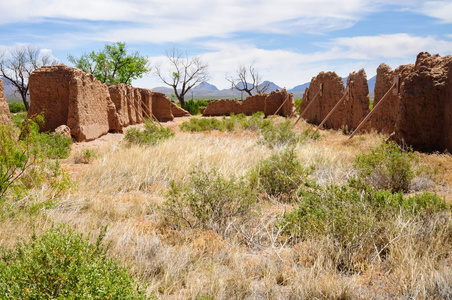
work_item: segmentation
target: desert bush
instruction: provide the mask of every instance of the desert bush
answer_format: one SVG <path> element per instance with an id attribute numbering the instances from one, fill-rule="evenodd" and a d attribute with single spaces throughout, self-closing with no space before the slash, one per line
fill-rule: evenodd
<path id="1" fill-rule="evenodd" d="M 273 121 L 268 119 L 264 119 L 265 116 L 263 112 L 255 112 L 250 118 L 246 118 L 240 117 L 242 115 L 238 115 L 241 128 L 249 130 L 264 130 L 265 128 L 272 127 L 273 125 Z"/>
<path id="2" fill-rule="evenodd" d="M 199 99 L 195 101 L 190 99 L 191 100 L 186 100 L 185 103 L 186 110 L 192 115 L 199 115 L 200 113 L 200 107 L 206 107 L 209 103 L 210 102 L 214 100 L 207 100 Z"/>
<path id="3" fill-rule="evenodd" d="M 74 162 L 77 164 L 89 164 L 99 157 L 98 153 L 95 150 L 87 148 L 88 149 L 83 149 L 81 152 L 77 153 L 74 157 Z"/>
<path id="4" fill-rule="evenodd" d="M 207 228 L 217 230 L 225 227 L 228 223 L 234 219 L 246 216 L 250 214 L 253 206 L 256 202 L 257 198 L 255 193 L 244 179 L 233 176 L 229 179 L 227 179 L 215 169 L 208 171 L 194 171 L 190 173 L 187 184 L 178 187 L 173 181 L 167 195 L 167 199 L 162 208 L 172 220 L 172 224 L 178 228 L 183 226 Z"/>
<path id="5" fill-rule="evenodd" d="M 180 126 L 180 129 L 184 131 L 191 132 L 202 132 L 215 130 L 224 131 L 226 130 L 226 126 L 224 120 L 226 120 L 226 118 L 219 120 L 215 118 L 192 118 L 188 121 L 184 121 Z M 231 127 L 231 122 L 229 122 L 229 127 Z"/>
<path id="6" fill-rule="evenodd" d="M 145 299 L 144 293 L 132 277 L 127 273 L 125 268 L 119 267 L 115 261 L 107 257 L 108 245 L 103 245 L 103 240 L 106 230 L 102 230 L 97 239 L 95 244 L 91 244 L 88 237 L 76 233 L 68 227 L 58 226 L 47 231 L 43 236 L 39 237 L 33 234 L 28 242 L 23 240 L 18 242 L 13 250 L 1 250 L 0 267 L 0 293 L 3 299 Z"/>
<path id="7" fill-rule="evenodd" d="M 17 180 L 22 176 L 31 163 L 31 160 L 29 156 L 28 149 L 24 143 L 18 141 L 18 136 L 11 126 L 0 125 L 0 200 L 3 197 L 7 189 Z"/>
<path id="8" fill-rule="evenodd" d="M 26 111 L 25 105 L 21 103 L 17 102 L 13 102 L 9 105 L 9 109 L 11 113 L 17 113 Z"/>
<path id="9" fill-rule="evenodd" d="M 299 141 L 300 143 L 304 143 L 310 141 L 316 141 L 320 140 L 322 136 L 321 135 L 319 132 L 310 127 L 301 132 L 299 135 Z"/>
<path id="10" fill-rule="evenodd" d="M 376 147 L 370 150 L 370 152 L 357 155 L 355 159 L 354 166 L 358 170 L 358 175 L 357 179 L 363 183 L 370 185 L 378 189 L 387 189 L 396 192 L 409 190 L 410 184 L 416 173 L 413 168 L 413 165 L 416 161 L 416 157 L 411 149 L 404 149 L 400 147 L 392 141 L 387 143 L 383 142 Z"/>
<path id="11" fill-rule="evenodd" d="M 270 148 L 281 146 L 290 146 L 298 143 L 299 139 L 297 135 L 292 129 L 292 125 L 289 119 L 284 122 L 276 126 L 270 125 L 261 128 L 260 133 L 261 136 L 258 143 L 268 146 Z"/>
<path id="12" fill-rule="evenodd" d="M 261 161 L 248 173 L 248 176 L 251 187 L 258 191 L 263 192 L 269 195 L 279 197 L 285 200 L 289 200 L 294 197 L 296 192 L 302 183 L 306 178 L 307 172 L 301 165 L 296 155 L 294 148 L 288 148 L 273 155 L 269 158 Z"/>
<path id="13" fill-rule="evenodd" d="M 140 130 L 136 128 L 132 128 L 128 129 L 124 138 L 126 145 L 138 144 L 139 145 L 153 145 L 157 144 L 162 141 L 170 138 L 174 136 L 174 132 L 169 128 L 162 127 L 155 124 L 147 120 L 145 122 L 145 130 Z"/>
<path id="14" fill-rule="evenodd" d="M 368 264 L 375 255 L 375 249 L 382 249 L 389 241 L 386 230 L 391 222 L 395 222 L 397 218 L 409 219 L 416 218 L 422 219 L 441 211 L 451 209 L 439 196 L 429 193 L 408 197 L 404 197 L 403 193 L 393 193 L 387 190 L 376 190 L 370 187 L 363 189 L 345 185 L 333 185 L 323 188 L 312 182 L 306 182 L 299 191 L 300 202 L 298 208 L 290 212 L 284 214 L 278 226 L 295 237 L 304 240 L 319 240 L 326 239 L 331 241 L 335 248 L 335 261 L 338 269 L 345 271 L 358 270 L 363 262 Z"/>
<path id="15" fill-rule="evenodd" d="M 45 183 L 51 187 L 50 191 L 54 198 L 70 188 L 71 184 L 68 173 L 61 168 L 58 158 L 67 157 L 70 152 L 70 148 L 72 144 L 72 139 L 64 137 L 58 134 L 39 133 L 39 125 L 44 121 L 42 116 L 26 120 L 22 125 L 20 136 L 14 128 L 6 126 L 1 126 L 0 131 L 1 138 L 0 145 L 0 196 L 3 196 L 8 188 L 13 187 L 16 194 L 21 195 L 25 194 L 29 189 L 40 186 Z"/>

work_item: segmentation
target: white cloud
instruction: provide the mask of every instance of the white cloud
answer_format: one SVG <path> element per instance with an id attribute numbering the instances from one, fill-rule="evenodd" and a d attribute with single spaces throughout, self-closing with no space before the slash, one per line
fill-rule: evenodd
<path id="1" fill-rule="evenodd" d="M 452 23 L 452 2 L 450 1 L 428 1 L 424 3 L 419 11 L 419 12 L 428 16 L 436 18 L 441 20 L 442 22 L 447 23 Z"/>
<path id="2" fill-rule="evenodd" d="M 369 60 L 381 58 L 392 59 L 398 59 L 416 55 L 420 52 L 425 51 L 432 53 L 448 54 L 452 52 L 452 41 L 440 40 L 432 36 L 422 37 L 402 33 L 398 34 L 389 34 L 374 36 L 364 36 L 345 38 L 335 38 L 331 44 L 339 48 L 338 52 L 342 53 L 345 58 Z"/>

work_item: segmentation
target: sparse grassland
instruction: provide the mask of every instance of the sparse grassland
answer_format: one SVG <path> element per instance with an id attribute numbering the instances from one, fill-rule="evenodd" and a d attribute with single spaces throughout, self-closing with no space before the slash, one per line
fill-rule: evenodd
<path id="1" fill-rule="evenodd" d="M 235 116 L 231 118 L 202 118 L 180 119 L 164 124 L 168 129 L 158 143 L 124 143 L 112 138 L 75 145 L 70 156 L 62 160 L 58 169 L 70 176 L 71 184 L 54 193 L 58 177 L 51 177 L 19 194 L 10 189 L 0 201 L 0 246 L 14 250 L 17 238 L 24 238 L 26 243 L 34 231 L 38 237 L 57 224 L 64 224 L 96 245 L 96 237 L 101 235 L 109 247 L 105 254 L 127 270 L 145 290 L 147 296 L 162 299 L 443 299 L 452 298 L 452 156 L 448 154 L 426 154 L 400 151 L 394 144 L 382 145 L 385 137 L 372 133 L 360 135 L 349 141 L 341 131 L 323 131 L 315 133 L 312 126 L 302 122 L 293 129 L 282 117 L 271 118 Z M 153 130 L 146 129 L 144 139 L 153 141 Z M 207 123 L 217 123 L 221 128 L 204 130 Z M 131 131 L 134 137 L 142 138 L 142 133 Z M 397 185 L 386 185 L 388 180 Z"/>

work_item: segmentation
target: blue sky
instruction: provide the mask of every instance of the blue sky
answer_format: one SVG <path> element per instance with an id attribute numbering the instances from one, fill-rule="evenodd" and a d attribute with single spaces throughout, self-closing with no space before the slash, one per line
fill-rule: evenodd
<path id="1" fill-rule="evenodd" d="M 192 55 L 198 55 L 209 64 L 210 78 L 209 82 L 221 89 L 230 87 L 224 76 L 234 74 L 238 66 L 253 63 L 263 79 L 272 81 L 280 86 L 290 88 L 309 81 L 321 71 L 334 71 L 343 77 L 364 67 L 369 78 L 375 75 L 377 66 L 384 61 L 393 68 L 401 64 L 414 63 L 417 54 L 422 51 L 444 55 L 452 54 L 452 0 L 440 1 L 402 0 L 398 1 L 380 0 L 351 0 L 347 1 L 327 0 L 254 0 L 203 1 L 199 0 L 76 0 L 0 0 L 0 51 L 22 44 L 36 45 L 67 65 L 67 54 L 78 56 L 86 52 L 102 49 L 105 43 L 125 41 L 129 50 L 139 52 L 150 59 L 151 65 L 165 65 L 165 50 L 175 47 L 188 51 Z M 163 85 L 157 77 L 151 74 L 134 82 L 134 86 L 150 88 Z"/>

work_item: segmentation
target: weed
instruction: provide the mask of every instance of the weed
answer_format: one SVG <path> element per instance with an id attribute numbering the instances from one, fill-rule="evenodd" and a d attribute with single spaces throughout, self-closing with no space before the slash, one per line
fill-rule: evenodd
<path id="1" fill-rule="evenodd" d="M 170 128 L 160 127 L 146 119 L 145 124 L 145 129 L 142 131 L 136 128 L 130 128 L 126 133 L 124 140 L 127 145 L 137 144 L 140 145 L 153 145 L 157 144 L 162 141 L 170 138 L 174 136 L 174 132 Z"/>
<path id="2" fill-rule="evenodd" d="M 272 196 L 277 196 L 283 199 L 286 198 L 289 200 L 293 198 L 299 187 L 306 178 L 307 173 L 301 165 L 297 158 L 294 148 L 288 148 L 273 155 L 268 159 L 260 161 L 248 174 L 250 185 L 257 190 Z"/>
<path id="3" fill-rule="evenodd" d="M 394 192 L 404 191 L 408 191 L 412 180 L 416 174 L 413 168 L 413 164 L 416 160 L 416 157 L 411 149 L 405 150 L 401 148 L 395 143 L 391 141 L 387 143 L 383 142 L 368 153 L 364 153 L 356 156 L 354 166 L 358 172 L 358 180 L 366 184 L 368 184 L 378 189 L 388 189 Z"/>
<path id="4" fill-rule="evenodd" d="M 277 126 L 270 125 L 261 128 L 260 132 L 261 136 L 259 142 L 260 144 L 264 144 L 270 148 L 281 146 L 289 146 L 294 145 L 299 142 L 299 138 L 297 135 L 292 129 L 292 125 L 289 119 Z"/>
<path id="5" fill-rule="evenodd" d="M 25 119 L 27 115 L 27 113 L 25 112 L 20 112 L 12 114 L 11 113 L 12 122 L 13 120 L 13 125 L 18 128 L 21 128 L 22 124 Z"/>
<path id="6" fill-rule="evenodd" d="M 7 299 L 88 299 L 145 299 L 143 292 L 131 276 L 113 260 L 107 257 L 108 246 L 103 244 L 103 239 L 105 235 L 105 229 L 101 231 L 95 244 L 89 243 L 88 238 L 76 233 L 70 228 L 59 226 L 47 231 L 45 235 L 38 237 L 34 234 L 29 242 L 21 241 L 16 244 L 15 249 L 9 251 L 5 250 L 1 251 L 0 266 L 0 293 Z"/>
<path id="7" fill-rule="evenodd" d="M 74 162 L 77 164 L 89 164 L 99 157 L 98 153 L 95 150 L 87 148 L 88 149 L 84 149 L 76 155 L 74 157 Z"/>
<path id="8" fill-rule="evenodd" d="M 194 171 L 190 173 L 188 185 L 178 186 L 173 182 L 167 196 L 167 200 L 163 206 L 164 211 L 176 221 L 172 223 L 177 227 L 181 227 L 183 223 L 191 228 L 195 227 L 208 228 L 216 230 L 223 228 L 233 219 L 249 215 L 252 207 L 256 201 L 256 195 L 243 178 L 237 178 L 233 176 L 229 179 L 225 179 L 217 170 L 213 169 L 207 172 L 201 171 Z"/>

